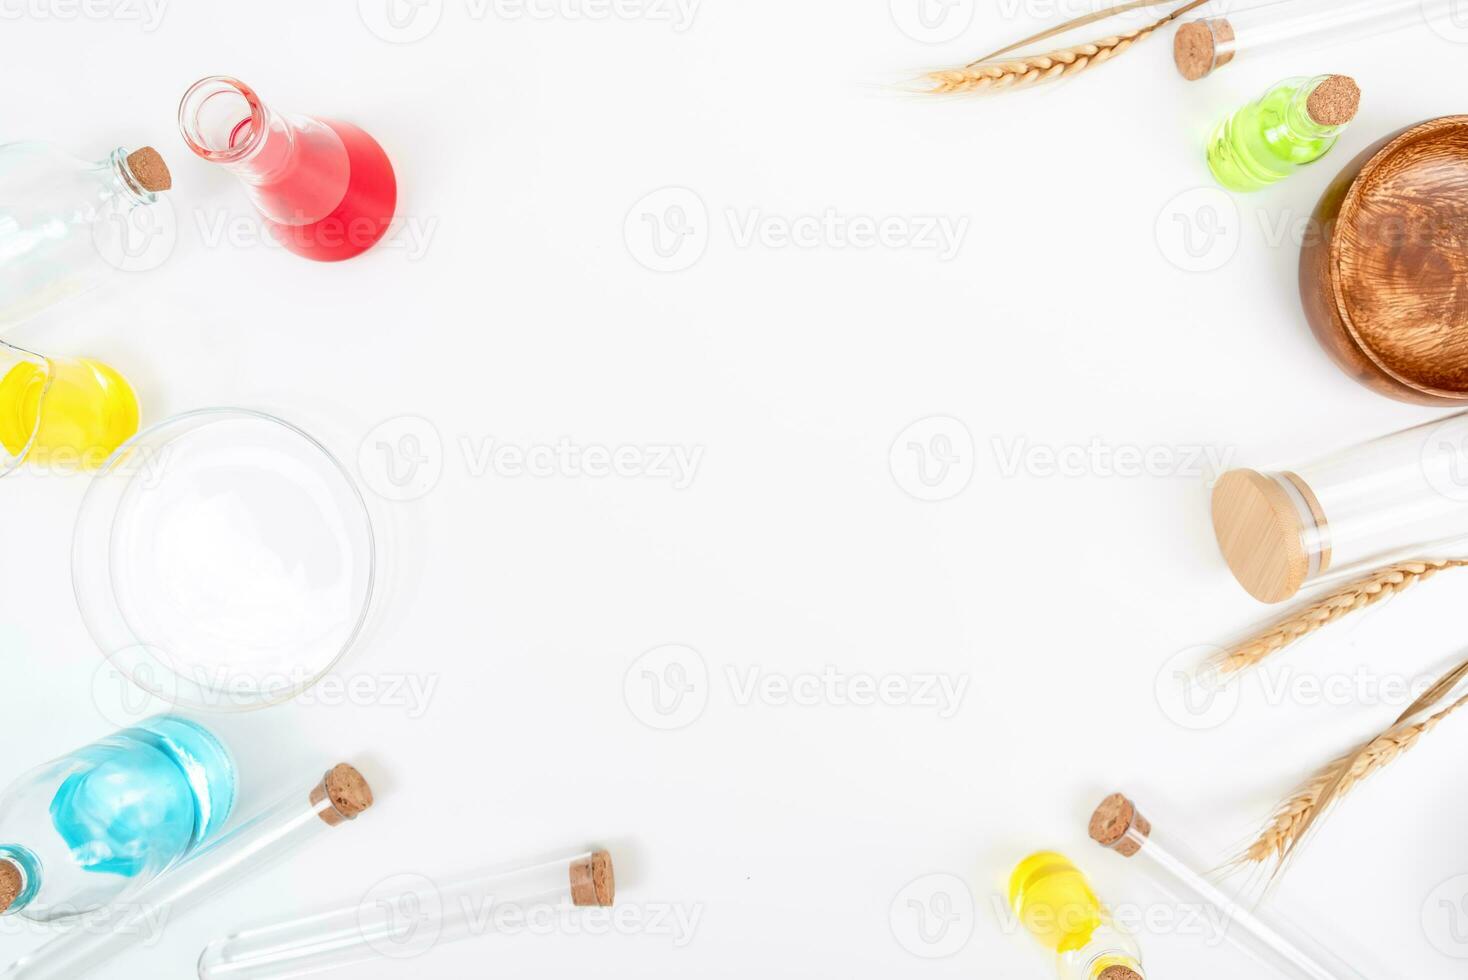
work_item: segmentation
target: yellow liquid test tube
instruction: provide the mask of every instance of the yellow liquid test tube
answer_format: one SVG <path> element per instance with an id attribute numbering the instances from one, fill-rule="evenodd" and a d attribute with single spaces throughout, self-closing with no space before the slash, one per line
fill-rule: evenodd
<path id="1" fill-rule="evenodd" d="M 97 360 L 48 358 L 0 342 L 0 475 L 24 463 L 68 471 L 98 469 L 111 453 L 138 432 L 140 420 L 139 402 L 133 388 L 119 372 Z"/>

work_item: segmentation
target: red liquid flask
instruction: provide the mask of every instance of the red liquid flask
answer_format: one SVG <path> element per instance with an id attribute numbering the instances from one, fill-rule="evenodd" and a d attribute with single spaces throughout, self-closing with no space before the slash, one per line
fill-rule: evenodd
<path id="1" fill-rule="evenodd" d="M 201 79 L 187 91 L 180 105 L 179 124 L 186 142 L 199 157 L 224 166 L 241 180 L 273 238 L 289 251 L 317 261 L 336 261 L 359 255 L 380 240 L 389 228 L 396 207 L 396 180 L 390 160 L 377 142 L 364 131 L 348 123 L 278 113 L 267 107 L 247 84 L 224 75 Z"/>

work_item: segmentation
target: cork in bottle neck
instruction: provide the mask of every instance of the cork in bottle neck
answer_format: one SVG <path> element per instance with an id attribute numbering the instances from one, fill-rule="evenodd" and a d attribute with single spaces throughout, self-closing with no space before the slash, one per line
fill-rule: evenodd
<path id="1" fill-rule="evenodd" d="M 159 193 L 171 189 L 172 185 L 171 173 L 161 154 L 150 145 L 131 152 L 125 158 L 128 170 L 137 184 L 150 193 Z"/>
<path id="2" fill-rule="evenodd" d="M 1098 975 L 1097 980 L 1146 980 L 1141 974 L 1127 966 L 1115 965 L 1104 970 Z"/>
<path id="3" fill-rule="evenodd" d="M 7 858 L 0 858 L 0 916 L 10 910 L 25 889 L 25 875 L 23 870 L 13 861 Z"/>
<path id="4" fill-rule="evenodd" d="M 1342 75 L 1331 75 L 1324 78 L 1312 86 L 1306 101 L 1306 111 L 1309 118 L 1319 126 L 1329 129 L 1337 129 L 1350 123 L 1358 114 L 1361 98 L 1361 90 L 1352 78 Z"/>

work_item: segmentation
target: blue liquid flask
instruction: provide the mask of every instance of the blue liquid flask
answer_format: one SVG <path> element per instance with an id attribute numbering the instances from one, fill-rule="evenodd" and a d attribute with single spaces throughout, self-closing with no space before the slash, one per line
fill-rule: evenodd
<path id="1" fill-rule="evenodd" d="M 0 911 L 43 921 L 59 920 L 112 905 L 175 864 L 221 828 L 233 809 L 237 780 L 235 765 L 224 744 L 201 725 L 178 716 L 160 716 L 119 732 L 36 769 L 21 778 L 0 797 Z"/>

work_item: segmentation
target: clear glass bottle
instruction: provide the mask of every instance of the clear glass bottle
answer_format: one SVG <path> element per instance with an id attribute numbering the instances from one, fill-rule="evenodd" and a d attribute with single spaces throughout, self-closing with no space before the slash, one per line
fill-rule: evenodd
<path id="1" fill-rule="evenodd" d="M 1039 852 L 1024 859 L 1013 871 L 1009 885 L 1009 900 L 1018 920 L 1035 939 L 1055 953 L 1059 980 L 1144 980 L 1141 951 L 1135 939 L 1114 922 L 1080 870 L 1066 856 L 1053 852 Z"/>
<path id="2" fill-rule="evenodd" d="M 1256 598 L 1272 604 L 1290 599 L 1308 583 L 1318 584 L 1396 560 L 1460 557 L 1468 544 L 1468 412 L 1371 441 L 1308 463 L 1267 470 L 1239 469 L 1224 474 L 1213 491 L 1213 521 L 1218 544 L 1235 578 Z"/>
<path id="3" fill-rule="evenodd" d="M 139 431 L 140 409 L 135 391 L 118 371 L 99 361 L 87 358 L 50 358 L 0 341 L 0 477 L 26 462 L 57 472 L 98 469 L 116 449 Z"/>
<path id="4" fill-rule="evenodd" d="M 132 152 L 119 148 L 100 161 L 84 161 L 40 141 L 0 145 L 0 330 L 23 321 L 51 305 L 91 289 L 117 271 L 130 269 L 137 247 L 137 231 L 128 224 L 133 209 L 155 205 L 171 186 L 171 175 L 161 156 L 149 146 Z"/>
<path id="5" fill-rule="evenodd" d="M 1273 86 L 1264 96 L 1233 113 L 1216 128 L 1209 141 L 1207 151 L 1208 164 L 1217 182 L 1230 190 L 1246 192 L 1262 189 L 1287 177 L 1328 153 L 1359 109 L 1360 91 L 1354 80 L 1340 74 L 1308 78 L 1290 78 Z"/>
<path id="6" fill-rule="evenodd" d="M 4 912 L 42 921 L 53 921 L 103 908 L 125 898 L 183 858 L 224 825 L 235 801 L 236 769 L 228 750 L 210 731 L 178 716 L 160 716 L 119 732 L 29 772 L 0 794 L 0 903 Z"/>
<path id="7" fill-rule="evenodd" d="M 179 108 L 179 125 L 186 142 L 200 158 L 219 164 L 240 179 L 273 238 L 291 252 L 313 260 L 334 261 L 353 257 L 369 249 L 387 232 L 396 207 L 396 178 L 388 155 L 370 135 L 350 123 L 280 113 L 267 106 L 249 85 L 227 76 L 211 76 L 196 83 L 185 93 Z"/>

